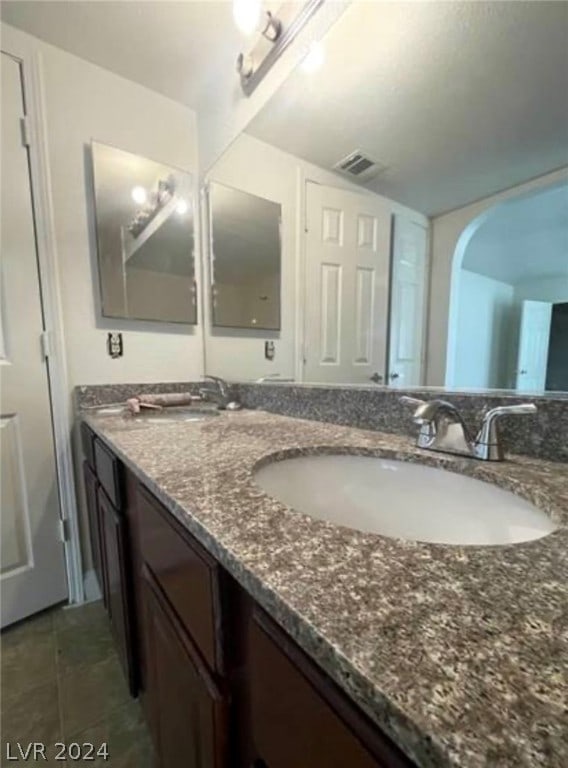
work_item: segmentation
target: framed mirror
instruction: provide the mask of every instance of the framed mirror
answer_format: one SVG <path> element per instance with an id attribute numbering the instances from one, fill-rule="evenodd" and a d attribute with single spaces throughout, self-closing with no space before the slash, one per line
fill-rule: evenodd
<path id="1" fill-rule="evenodd" d="M 197 302 L 194 260 L 194 200 L 192 176 L 188 173 L 104 144 L 91 142 L 93 170 L 98 266 L 102 315 L 108 317 L 192 324 L 197 324 Z"/>
<path id="2" fill-rule="evenodd" d="M 568 391 L 568 339 L 565 308 L 568 301 L 568 100 L 556 96 L 568 92 L 568 56 L 565 3 L 446 2 L 350 3 L 317 46 L 317 57 L 306 57 L 265 103 L 209 172 L 216 178 L 246 178 L 247 191 L 271 188 L 273 199 L 282 205 L 282 323 L 274 360 L 264 359 L 260 340 L 230 339 L 231 349 L 207 338 L 209 372 L 241 379 L 284 379 L 298 382 L 480 390 L 495 389 L 528 392 Z"/>
<path id="3" fill-rule="evenodd" d="M 280 329 L 280 284 L 281 242 L 280 234 L 281 206 L 267 199 L 211 181 L 209 188 L 210 237 L 211 253 L 212 297 L 212 324 L 216 327 L 267 330 L 276 331 Z"/>

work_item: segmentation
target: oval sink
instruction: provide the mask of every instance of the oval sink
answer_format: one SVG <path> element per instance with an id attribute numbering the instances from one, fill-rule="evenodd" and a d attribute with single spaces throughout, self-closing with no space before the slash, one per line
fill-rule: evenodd
<path id="1" fill-rule="evenodd" d="M 142 420 L 146 423 L 163 423 L 161 424 L 176 422 L 194 422 L 220 415 L 218 409 L 214 408 L 180 407 L 171 407 L 160 410 L 149 409 L 135 415 L 133 418 Z"/>
<path id="2" fill-rule="evenodd" d="M 267 494 L 290 507 L 316 518 L 363 531 L 406 540 L 459 545 L 497 545 L 528 541 L 540 538 L 554 531 L 556 527 L 547 515 L 522 498 L 488 483 L 438 468 L 377 457 L 346 455 L 314 455 L 291 458 L 264 465 L 255 472 L 254 480 Z"/>

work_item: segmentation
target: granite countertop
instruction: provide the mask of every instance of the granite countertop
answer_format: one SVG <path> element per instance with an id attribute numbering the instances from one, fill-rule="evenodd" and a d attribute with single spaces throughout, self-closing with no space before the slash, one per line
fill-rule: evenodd
<path id="1" fill-rule="evenodd" d="M 417 450 L 409 438 L 253 411 L 240 411 L 196 422 L 159 423 L 119 416 L 86 415 L 86 420 L 147 486 L 300 645 L 421 768 L 501 766 L 565 768 L 568 761 L 568 466 L 516 456 L 504 463 L 493 464 Z M 271 499 L 256 486 L 251 475 L 256 464 L 270 456 L 339 448 L 443 467 L 495 483 L 533 501 L 561 526 L 546 538 L 522 544 L 496 547 L 464 547 L 399 541 L 314 520 Z"/>

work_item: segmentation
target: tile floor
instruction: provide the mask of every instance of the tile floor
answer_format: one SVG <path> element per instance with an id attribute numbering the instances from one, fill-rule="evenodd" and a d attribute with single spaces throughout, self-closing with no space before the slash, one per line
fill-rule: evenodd
<path id="1" fill-rule="evenodd" d="M 34 765 L 81 766 L 109 766 L 113 768 L 152 768 L 150 741 L 138 702 L 130 697 L 120 663 L 115 651 L 107 619 L 101 601 L 76 608 L 58 608 L 38 615 L 5 630 L 0 636 L 1 736 L 2 747 L 0 766 Z M 55 742 L 72 743 L 91 743 L 97 748 L 105 741 L 108 745 L 108 759 L 76 760 L 55 760 Z M 28 759 L 15 761 L 7 759 L 7 742 L 11 743 L 11 754 L 17 753 L 16 743 L 40 742 L 50 746 L 46 753 L 49 761 Z"/>

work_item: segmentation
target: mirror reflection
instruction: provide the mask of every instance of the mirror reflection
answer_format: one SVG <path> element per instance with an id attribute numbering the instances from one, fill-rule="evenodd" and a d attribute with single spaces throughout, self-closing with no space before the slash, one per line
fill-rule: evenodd
<path id="1" fill-rule="evenodd" d="M 124 318 L 195 324 L 197 317 L 194 259 L 193 181 L 190 174 L 94 141 L 92 147 L 97 243 L 102 315 L 106 317 Z"/>
<path id="2" fill-rule="evenodd" d="M 247 191 L 260 195 L 270 186 L 272 199 L 282 204 L 282 324 L 272 360 L 265 359 L 259 338 L 229 339 L 221 352 L 217 341 L 208 338 L 208 372 L 238 379 L 278 378 L 299 381 L 483 389 L 513 389 L 526 392 L 567 390 L 568 332 L 565 319 L 568 300 L 568 102 L 556 94 L 568 92 L 568 53 L 565 3 L 357 2 L 351 4 L 319 44 L 319 69 L 308 58 L 294 71 L 210 171 L 213 176 L 232 167 L 235 179 L 246 179 Z"/>
<path id="3" fill-rule="evenodd" d="M 214 326 L 222 327 L 273 330 L 280 329 L 280 225 L 281 209 L 280 205 L 260 197 L 212 181 L 209 187 L 209 196 L 212 290 L 212 321 Z"/>

